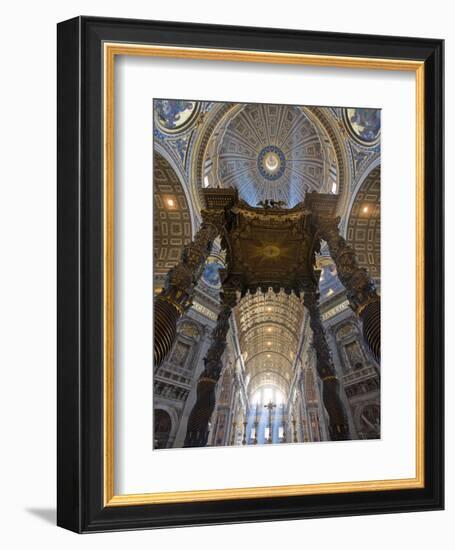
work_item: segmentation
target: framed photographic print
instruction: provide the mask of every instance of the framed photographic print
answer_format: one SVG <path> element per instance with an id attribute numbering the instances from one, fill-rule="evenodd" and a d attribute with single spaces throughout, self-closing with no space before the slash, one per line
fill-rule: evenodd
<path id="1" fill-rule="evenodd" d="M 443 509 L 443 42 L 439 40 L 81 17 L 58 24 L 58 526 L 82 532 Z"/>

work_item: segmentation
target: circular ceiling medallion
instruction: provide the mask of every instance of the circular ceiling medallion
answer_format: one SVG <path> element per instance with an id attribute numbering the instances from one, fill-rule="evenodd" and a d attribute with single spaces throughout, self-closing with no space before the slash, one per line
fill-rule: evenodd
<path id="1" fill-rule="evenodd" d="M 264 256 L 271 259 L 277 258 L 280 254 L 280 248 L 275 245 L 267 245 L 263 247 L 262 252 L 263 256 Z"/>
<path id="2" fill-rule="evenodd" d="M 381 124 L 380 113 L 380 109 L 354 108 L 347 108 L 344 112 L 344 117 L 347 128 L 349 132 L 354 139 L 362 144 L 371 146 L 377 144 L 380 138 L 380 128 Z"/>
<path id="3" fill-rule="evenodd" d="M 268 180 L 274 181 L 280 178 L 283 174 L 286 166 L 286 162 L 284 154 L 279 147 L 272 145 L 268 145 L 261 150 L 258 157 L 258 168 L 261 175 Z"/>
<path id="4" fill-rule="evenodd" d="M 199 110 L 198 103 L 194 101 L 162 99 L 154 101 L 155 120 L 160 130 L 166 133 L 178 133 L 188 128 L 194 120 Z"/>

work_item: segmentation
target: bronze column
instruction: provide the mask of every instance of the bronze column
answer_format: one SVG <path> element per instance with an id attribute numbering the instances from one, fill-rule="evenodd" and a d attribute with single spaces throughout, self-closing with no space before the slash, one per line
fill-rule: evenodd
<path id="1" fill-rule="evenodd" d="M 209 422 L 215 405 L 216 391 L 215 393 L 216 385 L 220 377 L 223 366 L 222 361 L 222 357 L 226 347 L 226 338 L 229 327 L 229 321 L 232 309 L 236 303 L 236 292 L 232 289 L 223 289 L 221 296 L 221 309 L 218 315 L 217 323 L 213 331 L 211 344 L 204 359 L 204 363 L 205 367 L 198 381 L 197 388 L 197 399 L 188 419 L 187 432 L 185 440 L 184 447 L 201 447 L 206 446 L 208 437 L 209 427 Z"/>
<path id="2" fill-rule="evenodd" d="M 320 217 L 316 223 L 320 238 L 327 242 L 330 254 L 336 265 L 339 279 L 346 288 L 348 299 L 352 308 L 362 321 L 364 338 L 375 360 L 380 364 L 380 329 L 381 317 L 380 298 L 366 270 L 358 265 L 354 250 L 346 242 L 340 234 L 338 229 L 340 218 L 325 219 Z"/>
<path id="3" fill-rule="evenodd" d="M 323 399 L 324 405 L 329 417 L 329 429 L 331 440 L 350 440 L 349 425 L 344 405 L 340 396 L 340 384 L 336 374 L 329 347 L 327 343 L 318 305 L 319 295 L 316 290 L 311 290 L 304 293 L 304 305 L 308 309 L 310 317 L 310 326 L 313 332 L 313 343 L 316 353 L 316 368 L 323 385 Z"/>
<path id="4" fill-rule="evenodd" d="M 180 262 L 171 269 L 167 275 L 163 289 L 154 302 L 154 362 L 155 368 L 160 365 L 172 347 L 176 334 L 176 324 L 178 319 L 190 306 L 194 289 L 200 277 L 214 240 L 221 233 L 223 213 L 218 214 L 218 221 L 212 213 L 211 217 L 204 210 L 202 224 L 195 236 L 194 240 L 183 249 Z"/>

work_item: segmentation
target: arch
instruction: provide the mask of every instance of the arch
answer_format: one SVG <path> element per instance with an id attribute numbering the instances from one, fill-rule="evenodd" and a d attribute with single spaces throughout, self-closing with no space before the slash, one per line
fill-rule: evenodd
<path id="1" fill-rule="evenodd" d="M 279 389 L 286 399 L 288 399 L 290 383 L 283 374 L 282 370 L 274 369 L 270 369 L 266 371 L 260 371 L 254 374 L 249 382 L 247 390 L 250 399 L 259 390 L 264 387 L 273 387 Z"/>
<path id="2" fill-rule="evenodd" d="M 349 199 L 346 204 L 345 208 L 340 215 L 341 219 L 340 230 L 341 235 L 346 239 L 347 226 L 354 202 L 358 192 L 365 180 L 374 169 L 380 166 L 381 162 L 381 157 L 379 153 L 377 153 L 372 158 L 368 165 L 363 169 L 361 173 L 356 174 L 356 180 L 353 182 L 351 191 L 349 193 Z"/>
<path id="3" fill-rule="evenodd" d="M 251 364 L 255 358 L 259 358 L 263 355 L 267 355 L 269 354 L 272 356 L 276 355 L 278 357 L 284 362 L 289 364 L 290 368 L 292 366 L 292 362 L 289 358 L 287 354 L 282 351 L 278 350 L 269 350 L 259 350 L 248 355 L 247 360 L 245 364 Z"/>
<path id="4" fill-rule="evenodd" d="M 380 209 L 381 196 L 380 195 L 380 165 L 371 170 L 365 178 L 359 188 L 352 203 L 346 227 L 346 241 L 354 249 L 359 265 L 367 269 L 371 277 L 375 279 L 380 279 L 381 250 L 380 233 L 381 224 Z"/>
<path id="5" fill-rule="evenodd" d="M 192 145 L 192 150 L 190 170 L 191 194 L 198 213 L 203 209 L 204 203 L 204 199 L 202 195 L 203 181 L 205 175 L 204 162 L 207 146 L 212 135 L 218 127 L 223 126 L 225 120 L 230 114 L 238 109 L 238 104 L 221 102 L 214 105 L 212 109 L 207 113 Z"/>
<path id="6" fill-rule="evenodd" d="M 155 276 L 164 275 L 179 261 L 184 246 L 191 241 L 192 233 L 190 208 L 182 185 L 174 170 L 170 164 L 162 155 L 155 151 L 154 160 L 154 268 Z"/>
<path id="7" fill-rule="evenodd" d="M 193 236 L 200 224 L 200 216 L 192 201 L 191 191 L 187 180 L 187 176 L 182 165 L 178 161 L 175 157 L 167 142 L 163 141 L 155 140 L 154 145 L 154 154 L 158 154 L 164 158 L 170 165 L 181 185 L 187 201 L 190 206 L 191 222 L 191 228 Z"/>
<path id="8" fill-rule="evenodd" d="M 335 154 L 337 167 L 337 179 L 338 187 L 337 191 L 338 197 L 337 210 L 337 215 L 343 217 L 350 192 L 350 183 L 352 176 L 353 168 L 352 155 L 337 119 L 332 113 L 330 108 L 322 107 L 305 107 L 306 112 L 311 114 L 319 123 L 326 133 L 333 146 Z"/>

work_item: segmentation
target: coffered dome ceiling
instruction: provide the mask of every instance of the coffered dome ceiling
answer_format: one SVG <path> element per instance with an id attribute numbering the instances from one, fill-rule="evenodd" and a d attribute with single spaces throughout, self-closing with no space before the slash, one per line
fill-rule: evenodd
<path id="1" fill-rule="evenodd" d="M 232 110 L 218 130 L 214 132 L 208 144 L 205 165 L 211 167 L 212 173 L 210 185 L 238 188 L 240 197 L 253 206 L 266 199 L 285 202 L 287 207 L 292 207 L 303 200 L 306 192 L 314 190 L 321 192 L 333 191 L 332 182 L 336 180 L 336 170 L 335 153 L 329 139 L 323 134 L 323 130 L 301 109 L 297 107 L 281 105 L 246 104 Z"/>

